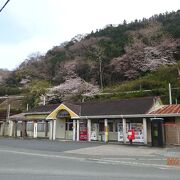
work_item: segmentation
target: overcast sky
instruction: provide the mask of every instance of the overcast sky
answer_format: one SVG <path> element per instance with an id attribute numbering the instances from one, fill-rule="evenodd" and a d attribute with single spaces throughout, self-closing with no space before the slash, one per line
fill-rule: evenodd
<path id="1" fill-rule="evenodd" d="M 108 24 L 121 24 L 125 18 L 129 22 L 135 19 L 141 19 L 144 17 L 149 17 L 156 14 L 173 11 L 180 9 L 180 0 L 11 0 L 0 14 L 0 68 L 6 68 L 10 70 L 14 69 L 31 54 L 36 52 L 45 53 L 46 51 L 54 46 L 58 45 L 65 41 L 68 41 L 76 35 L 90 33 L 92 30 L 101 29 Z M 7 0 L 0 0 L 0 7 L 2 7 Z"/>

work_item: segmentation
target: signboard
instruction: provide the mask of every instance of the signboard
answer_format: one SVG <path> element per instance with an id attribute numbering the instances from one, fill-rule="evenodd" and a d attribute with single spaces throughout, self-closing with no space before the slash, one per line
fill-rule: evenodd
<path id="1" fill-rule="evenodd" d="M 66 111 L 66 110 L 63 110 L 59 111 L 56 117 L 60 119 L 61 118 L 70 118 L 70 116 L 69 112 Z"/>

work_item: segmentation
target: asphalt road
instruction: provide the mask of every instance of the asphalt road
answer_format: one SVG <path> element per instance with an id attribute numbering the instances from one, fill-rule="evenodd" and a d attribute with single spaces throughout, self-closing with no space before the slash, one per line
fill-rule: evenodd
<path id="1" fill-rule="evenodd" d="M 17 139 L 5 138 L 1 138 L 0 141 L 0 146 L 3 147 L 1 146 L 9 147 L 26 149 L 33 150 L 38 150 L 56 152 L 63 152 L 69 150 L 73 150 L 83 148 L 94 147 L 96 146 L 103 145 L 105 144 L 83 142 L 79 142 L 65 141 L 66 142 L 60 141 L 51 141 L 44 139 L 37 139 L 39 140 L 33 139 Z"/>
<path id="2" fill-rule="evenodd" d="M 116 158 L 106 156 L 104 157 L 98 158 L 91 155 L 79 155 L 66 153 L 66 151 L 82 150 L 83 148 L 88 149 L 99 147 L 105 148 L 109 146 L 95 143 L 85 143 L 63 142 L 54 142 L 42 140 L 22 140 L 4 139 L 0 139 L 0 180 L 19 180 L 23 179 L 28 180 L 87 180 L 101 180 L 99 179 L 108 180 L 112 180 L 116 179 L 120 180 L 139 180 L 143 179 L 152 180 L 158 179 L 159 180 L 170 180 L 168 179 L 179 180 L 180 178 L 180 167 L 169 167 L 164 164 L 155 164 L 150 162 L 151 156 L 147 156 L 144 162 L 141 156 L 137 156 L 138 161 L 134 161 L 131 157 L 127 157 L 119 156 L 119 158 L 115 157 Z M 117 148 L 123 148 L 121 145 Z M 146 161 L 149 157 L 149 163 Z M 156 156 L 152 158 L 158 158 Z"/>

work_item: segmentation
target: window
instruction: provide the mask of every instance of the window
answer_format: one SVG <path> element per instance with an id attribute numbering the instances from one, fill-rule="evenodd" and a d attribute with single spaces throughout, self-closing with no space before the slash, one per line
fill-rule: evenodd
<path id="1" fill-rule="evenodd" d="M 32 122 L 28 122 L 27 125 L 27 131 L 33 131 L 33 123 Z"/>
<path id="2" fill-rule="evenodd" d="M 20 131 L 21 131 L 22 123 L 18 122 L 17 125 L 17 130 Z"/>
<path id="3" fill-rule="evenodd" d="M 108 128 L 109 132 L 113 132 L 113 122 L 108 122 Z"/>
<path id="4" fill-rule="evenodd" d="M 37 131 L 40 132 L 45 132 L 45 123 L 38 123 L 37 126 Z"/>
<path id="5" fill-rule="evenodd" d="M 73 120 L 66 120 L 66 129 L 64 130 L 68 131 L 72 131 L 73 129 Z"/>
<path id="6" fill-rule="evenodd" d="M 104 132 L 104 122 L 100 122 L 99 125 L 99 132 Z"/>

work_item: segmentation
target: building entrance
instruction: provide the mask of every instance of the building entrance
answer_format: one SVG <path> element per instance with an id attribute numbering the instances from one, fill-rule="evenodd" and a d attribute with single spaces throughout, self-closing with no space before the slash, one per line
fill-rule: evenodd
<path id="1" fill-rule="evenodd" d="M 74 139 L 73 138 L 73 120 L 69 120 L 71 119 L 67 120 L 66 119 L 65 132 L 65 139 L 70 140 Z"/>
<path id="2" fill-rule="evenodd" d="M 164 128 L 163 124 L 164 120 L 161 118 L 152 118 L 151 121 L 151 132 L 152 142 L 152 146 L 158 147 L 162 147 L 164 144 Z"/>

